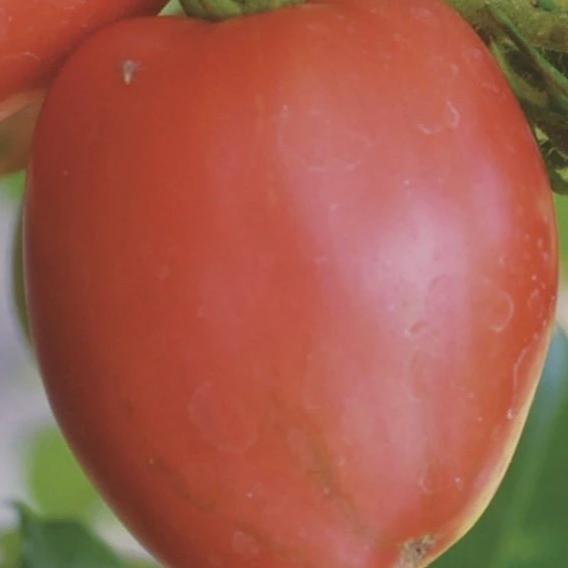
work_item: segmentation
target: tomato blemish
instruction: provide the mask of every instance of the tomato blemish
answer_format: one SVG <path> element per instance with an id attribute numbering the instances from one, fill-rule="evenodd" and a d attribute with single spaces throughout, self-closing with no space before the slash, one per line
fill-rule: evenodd
<path id="1" fill-rule="evenodd" d="M 125 85 L 130 86 L 134 80 L 134 76 L 141 66 L 140 62 L 128 59 L 122 63 L 122 75 L 123 81 Z"/>
<path id="2" fill-rule="evenodd" d="M 408 541 L 403 545 L 401 555 L 397 564 L 396 563 L 396 568 L 417 568 L 422 565 L 424 560 L 432 549 L 435 543 L 434 539 L 430 534 L 417 539 Z"/>

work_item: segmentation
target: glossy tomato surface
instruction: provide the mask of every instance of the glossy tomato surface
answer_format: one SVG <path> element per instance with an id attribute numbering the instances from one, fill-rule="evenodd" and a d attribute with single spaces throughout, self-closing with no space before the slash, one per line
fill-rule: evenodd
<path id="1" fill-rule="evenodd" d="M 79 41 L 103 25 L 127 16 L 157 13 L 167 0 L 0 0 L 0 121 L 35 100 L 64 58 Z"/>
<path id="2" fill-rule="evenodd" d="M 123 22 L 96 35 L 70 59 L 49 95 L 37 130 L 25 214 L 25 250 L 32 333 L 50 401 L 75 452 L 121 518 L 162 562 L 175 568 L 414 568 L 426 565 L 469 528 L 492 496 L 512 455 L 536 387 L 549 340 L 557 287 L 556 233 L 550 189 L 532 134 L 502 75 L 474 32 L 443 4 L 433 0 L 323 1 L 218 24 L 163 18 Z"/>

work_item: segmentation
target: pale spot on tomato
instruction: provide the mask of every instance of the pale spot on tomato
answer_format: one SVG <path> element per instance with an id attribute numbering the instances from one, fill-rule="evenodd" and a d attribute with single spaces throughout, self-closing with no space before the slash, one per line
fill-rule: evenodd
<path id="1" fill-rule="evenodd" d="M 410 44 L 410 40 L 405 36 L 397 32 L 392 35 L 392 37 L 393 41 L 397 44 L 403 46 L 411 45 Z"/>
<path id="2" fill-rule="evenodd" d="M 430 9 L 426 7 L 420 6 L 413 6 L 410 11 L 411 15 L 413 18 L 422 22 L 426 22 L 431 24 L 438 23 L 438 20 L 435 13 Z"/>
<path id="3" fill-rule="evenodd" d="M 430 534 L 423 537 L 408 541 L 402 546 L 401 554 L 396 564 L 395 568 L 416 568 L 423 565 L 426 558 L 436 543 L 434 539 Z"/>
<path id="4" fill-rule="evenodd" d="M 129 59 L 122 62 L 122 78 L 125 85 L 130 86 L 133 82 L 136 73 L 141 66 L 140 62 Z"/>
<path id="5" fill-rule="evenodd" d="M 460 73 L 460 66 L 454 63 L 449 64 L 449 76 L 452 78 L 456 78 Z"/>
<path id="6" fill-rule="evenodd" d="M 485 58 L 485 54 L 483 50 L 482 49 L 477 47 L 473 47 L 473 48 L 467 50 L 466 57 L 471 60 L 474 61 L 481 61 Z"/>
<path id="7" fill-rule="evenodd" d="M 477 279 L 473 282 L 471 311 L 483 326 L 496 333 L 501 333 L 510 325 L 516 311 L 516 305 L 512 294 L 504 288 L 503 284 L 500 280 L 485 276 Z M 504 268 L 508 265 L 505 257 L 500 257 L 498 260 L 498 265 Z"/>
<path id="8" fill-rule="evenodd" d="M 419 479 L 418 481 L 418 485 L 422 493 L 426 495 L 430 495 L 434 492 L 429 484 L 429 472 L 427 469 Z"/>
<path id="9" fill-rule="evenodd" d="M 484 288 L 483 293 L 484 300 L 481 309 L 483 319 L 492 331 L 499 333 L 503 332 L 509 325 L 515 313 L 515 305 L 512 296 L 504 290 L 500 289 L 496 284 L 489 282 L 485 282 L 482 287 Z"/>
<path id="10" fill-rule="evenodd" d="M 171 270 L 170 266 L 166 265 L 165 265 L 158 267 L 157 276 L 158 280 L 163 281 L 164 281 L 169 279 L 171 275 Z"/>
<path id="11" fill-rule="evenodd" d="M 428 335 L 431 330 L 430 325 L 427 321 L 419 320 L 411 325 L 405 330 L 404 335 L 408 338 L 412 338 L 420 336 Z"/>
<path id="12" fill-rule="evenodd" d="M 255 537 L 247 533 L 240 531 L 236 531 L 233 535 L 231 544 L 234 552 L 240 557 L 248 559 L 253 559 L 259 556 L 261 551 L 260 545 Z"/>
<path id="13" fill-rule="evenodd" d="M 249 501 L 253 501 L 258 504 L 265 503 L 269 500 L 268 493 L 264 486 L 257 482 L 248 487 L 245 493 L 244 492 L 244 497 Z"/>
<path id="14" fill-rule="evenodd" d="M 532 381 L 536 380 L 538 357 L 536 357 L 536 351 L 540 337 L 539 333 L 535 331 L 529 344 L 520 351 L 513 368 L 513 388 L 511 404 L 508 412 L 512 413 L 514 417 L 518 411 L 522 410 L 522 405 L 526 400 L 527 388 L 535 385 Z"/>
<path id="15" fill-rule="evenodd" d="M 541 287 L 533 289 L 528 299 L 527 305 L 529 310 L 531 314 L 537 317 L 544 317 L 545 305 L 545 301 L 543 291 Z"/>
<path id="16" fill-rule="evenodd" d="M 446 124 L 452 129 L 457 129 L 461 122 L 461 113 L 457 108 L 451 101 L 447 101 L 446 105 L 447 117 Z"/>
<path id="17" fill-rule="evenodd" d="M 294 457 L 299 460 L 301 467 L 309 471 L 317 468 L 317 461 L 310 441 L 306 433 L 298 429 L 291 429 L 287 435 L 287 444 Z"/>
<path id="18" fill-rule="evenodd" d="M 516 391 L 523 383 L 526 377 L 529 368 L 528 362 L 530 351 L 529 347 L 525 347 L 521 352 L 518 357 L 514 365 L 513 376 L 513 383 Z"/>
<path id="19" fill-rule="evenodd" d="M 482 87 L 494 95 L 498 95 L 502 94 L 503 91 L 501 87 L 496 82 L 492 81 L 486 81 L 482 82 Z"/>
<path id="20" fill-rule="evenodd" d="M 418 122 L 417 127 L 419 131 L 426 135 L 436 135 L 448 130 L 454 130 L 458 128 L 461 122 L 461 114 L 459 110 L 452 101 L 446 101 L 438 116 L 432 118 L 427 121 Z"/>
<path id="21" fill-rule="evenodd" d="M 220 451 L 230 453 L 244 453 L 256 443 L 258 436 L 257 424 L 252 414 L 246 410 L 239 400 L 238 396 L 233 392 L 228 393 L 224 387 L 211 382 L 207 382 L 198 387 L 194 393 L 189 406 L 189 413 L 191 421 L 203 438 L 207 442 Z"/>
<path id="22" fill-rule="evenodd" d="M 208 566 L 212 568 L 220 568 L 223 566 L 222 561 L 219 557 L 215 556 L 210 556 L 207 561 L 208 562 Z"/>

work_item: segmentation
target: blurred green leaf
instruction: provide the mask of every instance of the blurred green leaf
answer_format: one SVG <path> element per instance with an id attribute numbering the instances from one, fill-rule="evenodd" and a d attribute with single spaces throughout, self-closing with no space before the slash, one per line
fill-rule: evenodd
<path id="1" fill-rule="evenodd" d="M 15 226 L 11 252 L 12 254 L 12 295 L 13 305 L 16 317 L 27 343 L 29 339 L 29 328 L 27 314 L 25 292 L 23 262 L 23 250 L 22 215 L 19 211 Z"/>
<path id="2" fill-rule="evenodd" d="M 177 0 L 171 0 L 164 8 L 161 13 L 163 15 L 173 15 L 178 14 L 182 12 L 181 6 Z"/>
<path id="3" fill-rule="evenodd" d="M 136 560 L 129 560 L 126 564 L 125 568 L 158 568 L 157 564 L 146 561 Z"/>
<path id="4" fill-rule="evenodd" d="M 504 8 L 500 3 L 487 2 L 485 11 L 491 18 L 495 28 L 491 34 L 490 45 L 491 50 L 523 107 L 536 135 L 549 171 L 552 189 L 559 194 L 568 195 L 568 131 L 566 118 L 568 114 L 568 78 L 562 64 L 562 60 L 547 51 L 535 48 L 519 30 Z M 545 9 L 554 10 L 554 4 L 550 1 Z"/>
<path id="5" fill-rule="evenodd" d="M 56 517 L 71 517 L 85 520 L 100 508 L 100 499 L 97 493 L 80 468 L 59 431 L 55 427 L 50 427 L 35 434 L 31 442 L 27 457 L 26 474 L 30 492 L 40 510 L 44 514 Z"/>
<path id="6" fill-rule="evenodd" d="M 44 520 L 38 517 L 24 506 L 20 506 L 21 552 L 21 568 L 125 568 L 124 563 L 103 543 L 91 532 L 82 525 L 75 522 L 63 520 Z"/>
<path id="7" fill-rule="evenodd" d="M 554 338 L 540 385 L 521 441 L 510 469 L 502 486 L 488 510 L 477 525 L 466 537 L 434 564 L 435 568 L 558 568 L 567 564 L 568 553 L 568 497 L 565 490 L 568 473 L 568 454 L 566 450 L 565 436 L 568 429 L 568 340 L 564 332 L 558 329 Z"/>
<path id="8" fill-rule="evenodd" d="M 561 261 L 566 268 L 568 268 L 568 199 L 556 196 L 555 201 L 556 216 L 560 240 L 560 255 Z"/>
<path id="9" fill-rule="evenodd" d="M 5 197 L 12 200 L 20 200 L 23 196 L 25 185 L 25 174 L 24 170 L 0 179 L 0 197 Z"/>
<path id="10" fill-rule="evenodd" d="M 19 564 L 20 554 L 20 534 L 16 531 L 10 531 L 0 535 L 0 568 L 20 568 Z"/>
<path id="11" fill-rule="evenodd" d="M 552 11 L 559 8 L 556 5 L 555 0 L 536 0 L 536 2 L 534 2 L 535 6 L 539 7 L 540 9 L 548 11 Z"/>

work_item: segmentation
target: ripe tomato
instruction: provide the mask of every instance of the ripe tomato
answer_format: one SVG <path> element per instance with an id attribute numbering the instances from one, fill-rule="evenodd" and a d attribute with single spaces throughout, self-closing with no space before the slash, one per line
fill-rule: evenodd
<path id="1" fill-rule="evenodd" d="M 126 16 L 157 13 L 167 0 L 2 0 L 0 7 L 0 121 L 35 100 L 65 56 L 85 36 L 101 26 Z"/>
<path id="2" fill-rule="evenodd" d="M 475 33 L 452 11 L 436 0 L 328 0 L 218 24 L 184 19 L 142 19 L 120 23 L 96 35 L 72 57 L 50 91 L 38 128 L 25 214 L 25 250 L 32 333 L 50 400 L 71 445 L 105 496 L 135 534 L 167 565 L 181 568 L 222 567 L 414 568 L 426 564 L 466 531 L 485 507 L 509 463 L 534 393 L 550 337 L 557 282 L 557 247 L 552 201 L 545 171 L 527 123 L 501 74 Z"/>

